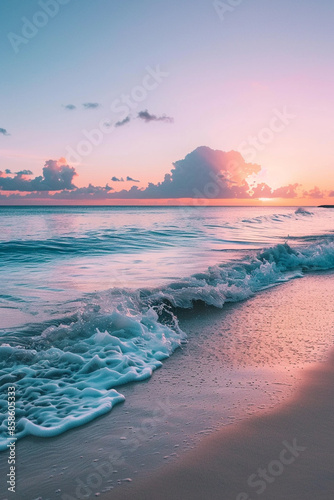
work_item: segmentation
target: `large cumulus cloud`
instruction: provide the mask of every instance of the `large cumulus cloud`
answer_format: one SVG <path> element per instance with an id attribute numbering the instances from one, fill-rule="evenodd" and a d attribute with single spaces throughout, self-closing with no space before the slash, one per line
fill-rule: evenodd
<path id="1" fill-rule="evenodd" d="M 24 170 L 17 172 L 12 176 L 5 172 L 0 171 L 0 189 L 4 191 L 20 191 L 24 192 L 73 190 L 77 187 L 73 183 L 73 178 L 77 175 L 75 169 L 66 164 L 66 162 L 62 157 L 59 161 L 51 160 L 46 161 L 43 170 L 43 175 L 31 178 L 32 172 L 27 170 Z"/>
<path id="2" fill-rule="evenodd" d="M 248 176 L 258 173 L 261 169 L 260 165 L 246 163 L 241 154 L 235 151 L 225 152 L 202 146 L 190 153 L 183 159 L 175 162 L 170 173 L 166 174 L 162 182 L 156 184 L 150 183 L 147 188 L 142 190 L 135 186 L 128 190 L 123 190 L 111 195 L 115 198 L 149 199 L 166 198 L 210 198 L 214 199 L 225 198 L 249 198 L 249 186 L 246 180 Z"/>

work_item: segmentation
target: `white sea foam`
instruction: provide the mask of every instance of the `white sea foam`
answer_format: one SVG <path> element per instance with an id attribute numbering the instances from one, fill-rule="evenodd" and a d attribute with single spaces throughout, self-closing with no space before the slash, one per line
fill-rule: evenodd
<path id="1" fill-rule="evenodd" d="M 116 311 L 108 315 L 99 316 L 91 314 L 70 325 L 48 328 L 34 349 L 6 346 L 0 347 L 0 383 L 5 390 L 0 401 L 2 414 L 6 414 L 6 392 L 8 386 L 15 385 L 17 398 L 16 402 L 17 438 L 29 435 L 48 437 L 57 435 L 69 429 L 86 423 L 111 410 L 114 405 L 124 400 L 124 396 L 113 388 L 128 382 L 143 380 L 150 377 L 155 369 L 161 366 L 161 361 L 169 356 L 181 343 L 184 337 L 177 327 L 171 328 L 158 323 L 158 314 L 151 308 L 144 313 L 130 316 L 123 315 Z M 7 423 L 5 419 L 0 427 L 0 449 L 5 449 L 7 444 Z M 58 347 L 48 347 L 51 343 Z"/>

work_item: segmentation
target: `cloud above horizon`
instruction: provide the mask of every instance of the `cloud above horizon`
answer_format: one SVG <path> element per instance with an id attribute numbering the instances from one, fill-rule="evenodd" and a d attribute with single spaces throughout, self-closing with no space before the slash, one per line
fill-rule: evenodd
<path id="1" fill-rule="evenodd" d="M 22 170 L 14 173 L 17 175 L 22 176 L 28 176 L 33 175 L 33 172 L 30 170 Z M 9 173 L 6 168 L 5 173 L 10 174 L 11 174 L 10 170 Z"/>
<path id="2" fill-rule="evenodd" d="M 113 176 L 112 178 L 111 176 L 111 181 L 114 182 L 133 182 L 138 183 L 141 181 L 131 178 L 133 177 L 127 176 L 126 175 L 125 181 L 123 177 L 117 178 L 119 177 Z"/>
<path id="3" fill-rule="evenodd" d="M 301 196 L 316 199 L 326 196 L 334 196 L 334 191 L 326 193 L 315 187 L 306 192 L 299 183 L 291 184 L 274 189 L 264 182 L 258 183 L 253 181 L 262 171 L 260 165 L 246 162 L 240 153 L 236 151 L 225 152 L 202 146 L 189 153 L 184 159 L 174 162 L 171 171 L 165 175 L 163 180 L 155 184 L 150 182 L 147 187 L 141 188 L 134 185 L 130 188 L 116 191 L 107 184 L 103 186 L 90 185 L 78 188 L 73 184 L 73 180 L 77 173 L 74 167 L 70 167 L 62 157 L 59 161 L 49 160 L 44 164 L 43 175 L 33 178 L 29 178 L 34 174 L 29 170 L 23 170 L 13 173 L 8 169 L 0 173 L 0 191 L 17 191 L 29 193 L 24 196 L 13 194 L 6 199 L 58 199 L 71 200 L 118 199 L 122 200 L 169 199 L 245 199 L 252 200 L 264 198 L 272 199 L 277 198 L 293 199 Z M 132 182 L 136 183 L 141 182 L 129 176 L 123 177 L 112 176 L 111 182 Z"/>
<path id="4" fill-rule="evenodd" d="M 88 103 L 83 103 L 82 106 L 86 109 L 95 109 L 101 106 L 100 105 L 100 104 L 96 102 L 86 102 Z"/>
<path id="5" fill-rule="evenodd" d="M 8 129 L 2 128 L 0 128 L 0 134 L 5 136 L 9 136 L 10 135 L 7 130 Z"/>
<path id="6" fill-rule="evenodd" d="M 82 103 L 82 107 L 85 109 L 95 109 L 100 107 L 101 106 L 99 103 L 95 102 L 88 102 L 86 103 Z M 68 110 L 72 111 L 77 109 L 77 106 L 73 104 L 69 103 L 71 104 L 63 105 L 63 107 L 67 110 Z"/>
<path id="7" fill-rule="evenodd" d="M 124 190 L 112 194 L 112 197 L 126 199 L 148 199 L 171 198 L 208 198 L 212 199 L 227 198 L 250 198 L 249 187 L 246 178 L 261 171 L 261 166 L 254 164 L 246 163 L 240 153 L 235 151 L 225 152 L 202 146 L 187 155 L 184 159 L 175 162 L 170 173 L 166 174 L 163 181 L 157 184 L 149 183 L 147 188 L 143 189 L 134 186 L 129 190 Z"/>
<path id="8" fill-rule="evenodd" d="M 173 123 L 174 121 L 174 119 L 165 115 L 163 115 L 159 117 L 153 114 L 150 114 L 147 109 L 142 111 L 140 111 L 137 116 L 139 119 L 143 120 L 147 123 L 154 121 L 161 121 L 169 123 Z"/>
<path id="9" fill-rule="evenodd" d="M 265 183 L 258 183 L 252 190 L 252 195 L 251 193 L 252 198 L 295 198 L 299 196 L 297 190 L 301 185 L 297 183 L 284 186 L 278 188 L 273 190 L 272 188 Z"/>
<path id="10" fill-rule="evenodd" d="M 62 191 L 51 196 L 55 199 L 72 199 L 81 200 L 90 199 L 101 200 L 106 199 L 109 192 L 113 190 L 113 188 L 107 184 L 104 186 L 95 186 L 90 184 L 86 187 L 77 188 L 73 191 Z"/>
<path id="11" fill-rule="evenodd" d="M 113 123 L 110 121 L 105 121 L 104 126 L 108 128 L 111 127 L 118 128 L 123 126 L 131 122 L 136 119 L 148 123 L 153 121 L 160 122 L 173 123 L 174 119 L 171 117 L 165 115 L 157 116 L 148 112 L 148 110 L 145 110 L 138 112 L 136 117 L 129 115 L 122 120 Z"/>
<path id="12" fill-rule="evenodd" d="M 77 187 L 72 183 L 73 179 L 77 174 L 74 168 L 67 165 L 65 160 L 62 157 L 59 161 L 51 160 L 46 161 L 43 170 L 43 175 L 30 179 L 29 177 L 34 174 L 29 170 L 23 170 L 15 173 L 13 178 L 7 171 L 4 172 L 0 171 L 0 189 L 4 191 L 19 191 L 24 192 L 47 191 L 73 190 Z"/>
<path id="13" fill-rule="evenodd" d="M 115 127 L 120 127 L 130 122 L 131 120 L 130 116 L 127 116 L 127 117 L 120 121 L 118 121 L 115 123 Z"/>
<path id="14" fill-rule="evenodd" d="M 309 198 L 320 199 L 325 197 L 325 193 L 318 188 L 320 187 L 315 186 L 314 188 L 308 191 L 303 191 L 303 196 Z M 331 197 L 332 196 L 330 192 L 329 197 Z"/>
<path id="15" fill-rule="evenodd" d="M 77 107 L 73 104 L 66 104 L 68 105 L 64 105 L 63 107 L 68 110 L 75 110 L 76 108 Z"/>

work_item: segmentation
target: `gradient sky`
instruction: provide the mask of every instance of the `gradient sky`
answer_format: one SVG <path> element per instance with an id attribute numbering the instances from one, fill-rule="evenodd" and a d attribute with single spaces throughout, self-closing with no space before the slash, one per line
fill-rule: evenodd
<path id="1" fill-rule="evenodd" d="M 308 200 L 301 193 L 318 186 L 325 202 L 334 202 L 327 194 L 334 189 L 333 149 L 334 75 L 332 52 L 334 45 L 334 4 L 332 0 L 244 0 L 219 15 L 211 0 L 121 0 L 64 0 L 53 19 L 45 14 L 47 21 L 30 39 L 18 42 L 14 35 L 22 36 L 25 19 L 44 21 L 35 14 L 42 9 L 39 2 L 32 0 L 2 0 L 0 10 L 1 105 L 0 114 L 0 170 L 13 172 L 29 170 L 39 177 L 47 160 L 64 157 L 77 174 L 73 181 L 77 187 L 110 185 L 115 189 L 129 189 L 134 183 L 130 181 L 122 183 L 112 182 L 111 176 L 136 179 L 138 188 L 162 181 L 174 163 L 201 146 L 223 151 L 240 151 L 247 162 L 259 164 L 263 169 L 254 179 L 269 185 L 273 190 L 290 184 L 301 183 L 299 203 L 318 204 L 320 199 L 311 196 Z M 132 101 L 131 113 L 111 111 L 112 104 L 141 85 L 150 68 L 158 67 L 167 75 L 139 102 Z M 85 140 L 84 130 L 91 131 L 106 122 L 111 124 L 100 145 L 93 146 L 90 154 L 74 159 L 69 153 L 69 147 L 76 152 L 80 141 Z M 290 117 L 285 125 L 270 135 L 262 130 L 271 126 L 274 117 L 285 111 Z M 138 117 L 138 113 L 146 110 L 157 118 L 170 117 L 175 121 L 154 119 L 147 121 Z M 120 126 L 113 126 L 130 114 L 130 121 Z M 99 103 L 98 107 L 84 108 L 83 103 Z M 258 146 L 248 146 L 255 136 Z M 70 104 L 77 107 L 71 110 L 64 108 Z"/>

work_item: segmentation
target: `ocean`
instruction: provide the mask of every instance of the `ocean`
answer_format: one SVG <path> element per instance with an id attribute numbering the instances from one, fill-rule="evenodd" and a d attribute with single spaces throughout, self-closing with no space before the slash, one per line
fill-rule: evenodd
<path id="1" fill-rule="evenodd" d="M 8 387 L 16 387 L 16 435 L 18 439 L 28 435 L 50 437 L 84 424 L 112 410 L 115 405 L 123 401 L 122 385 L 147 379 L 178 348 L 187 342 L 187 332 L 180 328 L 178 318 L 180 311 L 205 305 L 221 308 L 228 302 L 242 301 L 261 291 L 312 272 L 334 269 L 334 211 L 320 208 L 271 207 L 0 207 L 1 290 L 0 295 L 0 396 L 1 414 L 6 415 Z M 5 449 L 9 441 L 6 416 L 0 425 L 0 449 Z"/>

